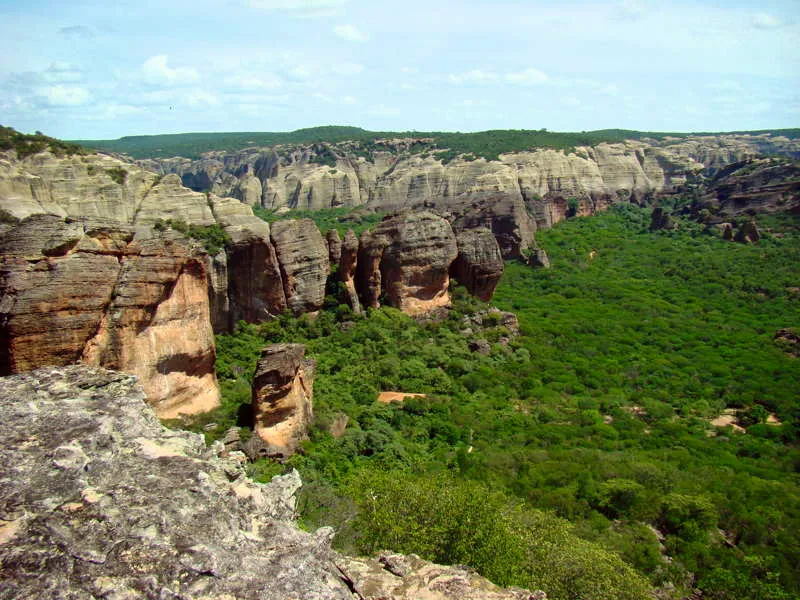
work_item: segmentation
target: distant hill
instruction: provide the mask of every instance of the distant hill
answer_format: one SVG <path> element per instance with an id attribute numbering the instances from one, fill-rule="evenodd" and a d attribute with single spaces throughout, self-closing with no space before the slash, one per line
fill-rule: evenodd
<path id="1" fill-rule="evenodd" d="M 628 139 L 679 137 L 704 134 L 694 133 L 644 132 L 619 129 L 609 129 L 585 132 L 552 132 L 545 130 L 493 130 L 473 133 L 408 131 L 404 132 L 378 132 L 350 126 L 322 126 L 287 132 L 190 133 L 161 135 L 128 136 L 113 140 L 77 140 L 73 142 L 104 152 L 125 153 L 136 159 L 180 156 L 198 159 L 203 153 L 211 151 L 238 151 L 246 148 L 288 144 L 339 143 L 348 141 L 359 142 L 367 151 L 379 140 L 389 138 L 424 138 L 432 141 L 420 142 L 418 150 L 440 152 L 446 160 L 449 154 L 470 154 L 495 161 L 501 153 L 541 148 L 567 149 L 606 142 L 618 142 Z M 769 134 L 786 136 L 793 139 L 800 138 L 800 128 L 729 133 Z"/>

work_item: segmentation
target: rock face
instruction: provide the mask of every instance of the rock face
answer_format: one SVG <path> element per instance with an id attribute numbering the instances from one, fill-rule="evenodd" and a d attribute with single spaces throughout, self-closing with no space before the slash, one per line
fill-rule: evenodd
<path id="1" fill-rule="evenodd" d="M 327 246 L 314 222 L 309 219 L 278 221 L 272 224 L 271 237 L 280 267 L 283 286 L 287 304 L 294 314 L 311 313 L 320 310 L 324 301 L 326 280 L 330 269 Z"/>
<path id="2" fill-rule="evenodd" d="M 335 229 L 330 229 L 326 234 L 326 242 L 328 250 L 329 261 L 331 266 L 338 265 L 341 259 L 342 247 L 342 243 L 338 233 Z"/>
<path id="3" fill-rule="evenodd" d="M 540 591 L 532 592 L 516 588 L 501 589 L 464 567 L 445 567 L 427 562 L 414 555 L 403 555 L 384 552 L 375 559 L 354 559 L 347 557 L 337 557 L 336 563 L 349 580 L 349 585 L 362 600 L 444 600 L 448 598 L 457 598 L 465 600 L 546 600 L 546 594 Z"/>
<path id="4" fill-rule="evenodd" d="M 403 215 L 384 221 L 375 229 L 362 235 L 357 266 L 357 286 L 361 292 L 363 303 L 371 307 L 379 306 L 380 294 L 385 294 L 390 304 L 411 315 L 421 314 L 438 307 L 449 305 L 449 268 L 458 255 L 455 235 L 447 221 L 431 213 L 423 212 Z"/>
<path id="5" fill-rule="evenodd" d="M 23 220 L 0 240 L 0 373 L 5 374 L 29 370 L 42 365 L 63 365 L 80 362 L 123 370 L 138 376 L 158 414 L 164 417 L 205 411 L 217 406 L 219 394 L 214 371 L 215 350 L 210 318 L 206 256 L 170 232 L 162 233 L 122 226 L 65 220 L 57 216 L 37 215 Z"/>
<path id="6" fill-rule="evenodd" d="M 792 161 L 771 157 L 738 162 L 721 169 L 707 185 L 699 201 L 700 206 L 721 217 L 735 217 L 756 212 L 787 212 L 800 213 L 800 165 Z"/>
<path id="7" fill-rule="evenodd" d="M 580 200 L 580 214 L 589 214 L 621 199 L 639 201 L 651 193 L 665 191 L 693 180 L 704 169 L 718 169 L 733 162 L 771 153 L 800 159 L 800 142 L 778 135 L 725 135 L 636 140 L 576 148 L 568 152 L 546 149 L 502 155 L 496 162 L 460 156 L 445 164 L 428 150 L 417 149 L 432 140 L 410 139 L 380 140 L 380 150 L 372 151 L 368 161 L 357 143 L 297 145 L 263 149 L 250 148 L 234 153 L 213 152 L 196 161 L 180 158 L 145 161 L 149 168 L 182 175 L 183 184 L 198 190 L 209 189 L 216 194 L 252 200 L 257 190 L 253 177 L 261 183 L 261 204 L 267 208 L 292 208 L 313 209 L 367 204 L 380 210 L 406 209 L 426 203 L 450 205 L 458 202 L 457 198 L 495 194 L 524 200 L 535 217 L 537 227 L 548 227 L 565 217 L 569 197 Z M 322 156 L 335 159 L 335 169 L 317 160 Z"/>
<path id="8" fill-rule="evenodd" d="M 144 393 L 130 376 L 82 366 L 42 370 L 0 380 L 0 405 L 4 426 L 0 432 L 2 464 L 14 467 L 0 475 L 3 520 L 0 529 L 0 558 L 5 596 L 17 598 L 119 597 L 140 598 L 277 598 L 352 599 L 332 561 L 329 528 L 311 535 L 294 526 L 294 494 L 301 484 L 296 471 L 260 486 L 245 477 L 242 460 L 217 458 L 222 446 L 206 448 L 202 436 L 163 428 L 144 404 Z"/>
<path id="9" fill-rule="evenodd" d="M 344 285 L 347 295 L 349 305 L 357 314 L 361 313 L 361 307 L 355 283 L 356 270 L 359 247 L 359 241 L 352 229 L 346 233 L 342 242 L 338 273 L 340 279 Z"/>
<path id="10" fill-rule="evenodd" d="M 296 471 L 275 478 L 267 485 L 255 483 L 244 476 L 244 456 L 237 452 L 227 453 L 221 442 L 207 448 L 201 435 L 163 428 L 144 402 L 144 393 L 131 376 L 82 365 L 45 369 L 0 379 L 0 460 L 6 467 L 0 474 L 0 557 L 4 598 L 177 598 L 188 600 L 247 599 L 361 600 L 369 598 L 460 600 L 474 598 L 493 600 L 540 600 L 542 593 L 500 589 L 461 567 L 442 567 L 408 556 L 384 554 L 377 560 L 343 557 L 330 549 L 333 531 L 327 527 L 308 534 L 295 525 L 295 494 L 301 483 Z"/>
<path id="11" fill-rule="evenodd" d="M 458 255 L 451 268 L 451 274 L 468 289 L 471 294 L 486 302 L 492 298 L 495 289 L 504 271 L 504 264 L 500 250 L 495 238 L 488 229 L 474 229 L 464 231 L 458 234 L 457 239 Z"/>
<path id="12" fill-rule="evenodd" d="M 302 440 L 306 438 L 308 428 L 313 418 L 313 380 L 316 363 L 310 359 L 304 359 L 305 347 L 301 344 L 276 344 L 263 349 L 254 374 L 252 401 L 255 433 L 270 446 L 269 455 L 284 457 L 291 455 Z"/>

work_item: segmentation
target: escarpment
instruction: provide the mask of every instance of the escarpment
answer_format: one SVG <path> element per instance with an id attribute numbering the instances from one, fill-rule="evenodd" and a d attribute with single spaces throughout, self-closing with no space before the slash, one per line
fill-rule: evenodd
<path id="1" fill-rule="evenodd" d="M 217 195 L 232 196 L 253 204 L 260 186 L 259 204 L 268 209 L 289 208 L 313 209 L 366 205 L 379 211 L 457 205 L 465 198 L 490 195 L 522 199 L 539 227 L 548 227 L 568 215 L 568 200 L 574 198 L 580 203 L 579 214 L 590 214 L 621 200 L 643 201 L 654 193 L 666 192 L 696 180 L 702 173 L 720 169 L 728 164 L 766 154 L 800 158 L 800 141 L 769 134 L 722 134 L 638 139 L 558 150 L 544 148 L 499 155 L 499 160 L 489 160 L 469 154 L 457 155 L 449 161 L 437 157 L 436 148 L 414 151 L 415 143 L 424 146 L 432 140 L 420 139 L 380 140 L 377 149 L 367 154 L 353 143 L 289 145 L 266 148 L 250 148 L 237 152 L 211 152 L 198 160 L 176 158 L 141 161 L 151 169 L 181 175 L 184 184 L 195 189 L 209 189 Z M 505 245 L 498 239 L 507 258 Z"/>
<path id="2" fill-rule="evenodd" d="M 160 417 L 207 411 L 217 405 L 219 397 L 214 368 L 215 353 L 209 306 L 208 277 L 205 256 L 177 235 L 121 225 L 68 220 L 52 215 L 35 215 L 23 220 L 3 236 L 0 246 L 0 372 L 7 375 L 45 365 L 64 365 L 80 362 L 117 369 L 137 375 Z"/>
<path id="3" fill-rule="evenodd" d="M 353 600 L 372 598 L 459 600 L 541 600 L 544 593 L 500 588 L 465 568 L 436 565 L 416 557 L 384 553 L 375 559 L 347 557 L 331 549 L 332 527 L 305 532 L 296 525 L 296 494 L 302 483 L 296 471 L 273 478 L 269 484 L 257 484 L 245 475 L 243 453 L 226 451 L 222 442 L 207 448 L 201 435 L 161 427 L 134 377 L 84 365 L 45 368 L 0 379 L 0 462 L 13 468 L 0 471 L 0 494 L 3 509 L 0 531 L 3 597 L 14 598 L 101 598 L 264 599 Z"/>

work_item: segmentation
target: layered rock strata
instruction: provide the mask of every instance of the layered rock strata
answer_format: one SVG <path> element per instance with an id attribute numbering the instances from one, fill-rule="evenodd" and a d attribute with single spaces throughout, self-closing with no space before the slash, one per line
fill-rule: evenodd
<path id="1" fill-rule="evenodd" d="M 444 164 L 429 150 L 414 152 L 415 142 L 424 145 L 431 141 L 423 139 L 381 140 L 380 150 L 372 152 L 369 161 L 351 143 L 248 149 L 233 153 L 213 152 L 196 161 L 180 158 L 144 161 L 149 168 L 182 176 L 184 185 L 198 189 L 210 189 L 218 195 L 231 195 L 252 204 L 259 188 L 252 179 L 260 181 L 262 207 L 277 209 L 282 207 L 313 209 L 367 204 L 382 211 L 428 203 L 450 204 L 460 197 L 493 194 L 524 199 L 534 214 L 539 227 L 548 227 L 566 216 L 568 198 L 580 199 L 580 214 L 588 214 L 620 200 L 641 200 L 649 194 L 666 191 L 695 180 L 703 170 L 717 170 L 728 164 L 768 153 L 800 158 L 800 141 L 774 135 L 725 134 L 713 136 L 688 136 L 658 139 L 641 139 L 561 150 L 543 149 L 502 155 L 496 162 L 464 155 Z M 323 154 L 336 160 L 335 168 L 314 160 Z"/>
<path id="2" fill-rule="evenodd" d="M 295 524 L 295 494 L 302 483 L 295 470 L 261 485 L 246 478 L 242 453 L 226 451 L 221 441 L 207 448 L 201 435 L 163 428 L 143 400 L 146 395 L 131 376 L 81 365 L 46 369 L 0 379 L 0 463 L 9 467 L 0 472 L 0 560 L 4 598 L 179 598 L 187 600 L 288 599 L 320 600 L 409 599 L 457 600 L 484 598 L 488 600 L 541 600 L 542 593 L 500 588 L 462 567 L 443 567 L 409 556 L 382 554 L 377 560 L 348 558 L 331 550 L 332 528 L 324 527 L 311 534 L 300 530 Z"/>
<path id="3" fill-rule="evenodd" d="M 306 438 L 308 428 L 313 418 L 313 381 L 316 362 L 311 359 L 304 359 L 305 347 L 301 344 L 275 344 L 263 349 L 255 370 L 253 380 L 252 403 L 255 433 L 268 445 L 268 456 L 285 457 L 291 455 L 302 440 Z"/>
<path id="4" fill-rule="evenodd" d="M 207 257 L 179 236 L 117 225 L 66 220 L 52 215 L 36 215 L 23 220 L 0 239 L 0 373 L 7 374 L 29 370 L 42 365 L 63 365 L 79 362 L 119 369 L 137 375 L 160 417 L 207 411 L 218 404 L 219 394 L 214 371 L 215 350 L 210 320 Z"/>
<path id="5" fill-rule="evenodd" d="M 271 225 L 271 238 L 281 270 L 281 275 L 288 306 L 295 315 L 318 312 L 323 305 L 325 294 L 325 286 L 330 268 L 327 245 L 313 221 L 308 219 L 277 221 Z"/>

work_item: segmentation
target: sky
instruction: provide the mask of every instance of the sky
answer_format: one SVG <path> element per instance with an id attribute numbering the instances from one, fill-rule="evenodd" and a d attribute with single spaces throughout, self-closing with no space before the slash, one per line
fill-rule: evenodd
<path id="1" fill-rule="evenodd" d="M 569 131 L 620 128 L 650 131 L 722 131 L 800 127 L 800 0 L 634 0 L 541 2 L 537 0 L 215 0 L 60 0 L 0 1 L 0 124 L 68 139 L 110 139 L 128 135 L 210 131 L 286 131 L 325 124 L 353 125 L 376 131 L 478 131 L 490 129 L 542 129 Z"/>

